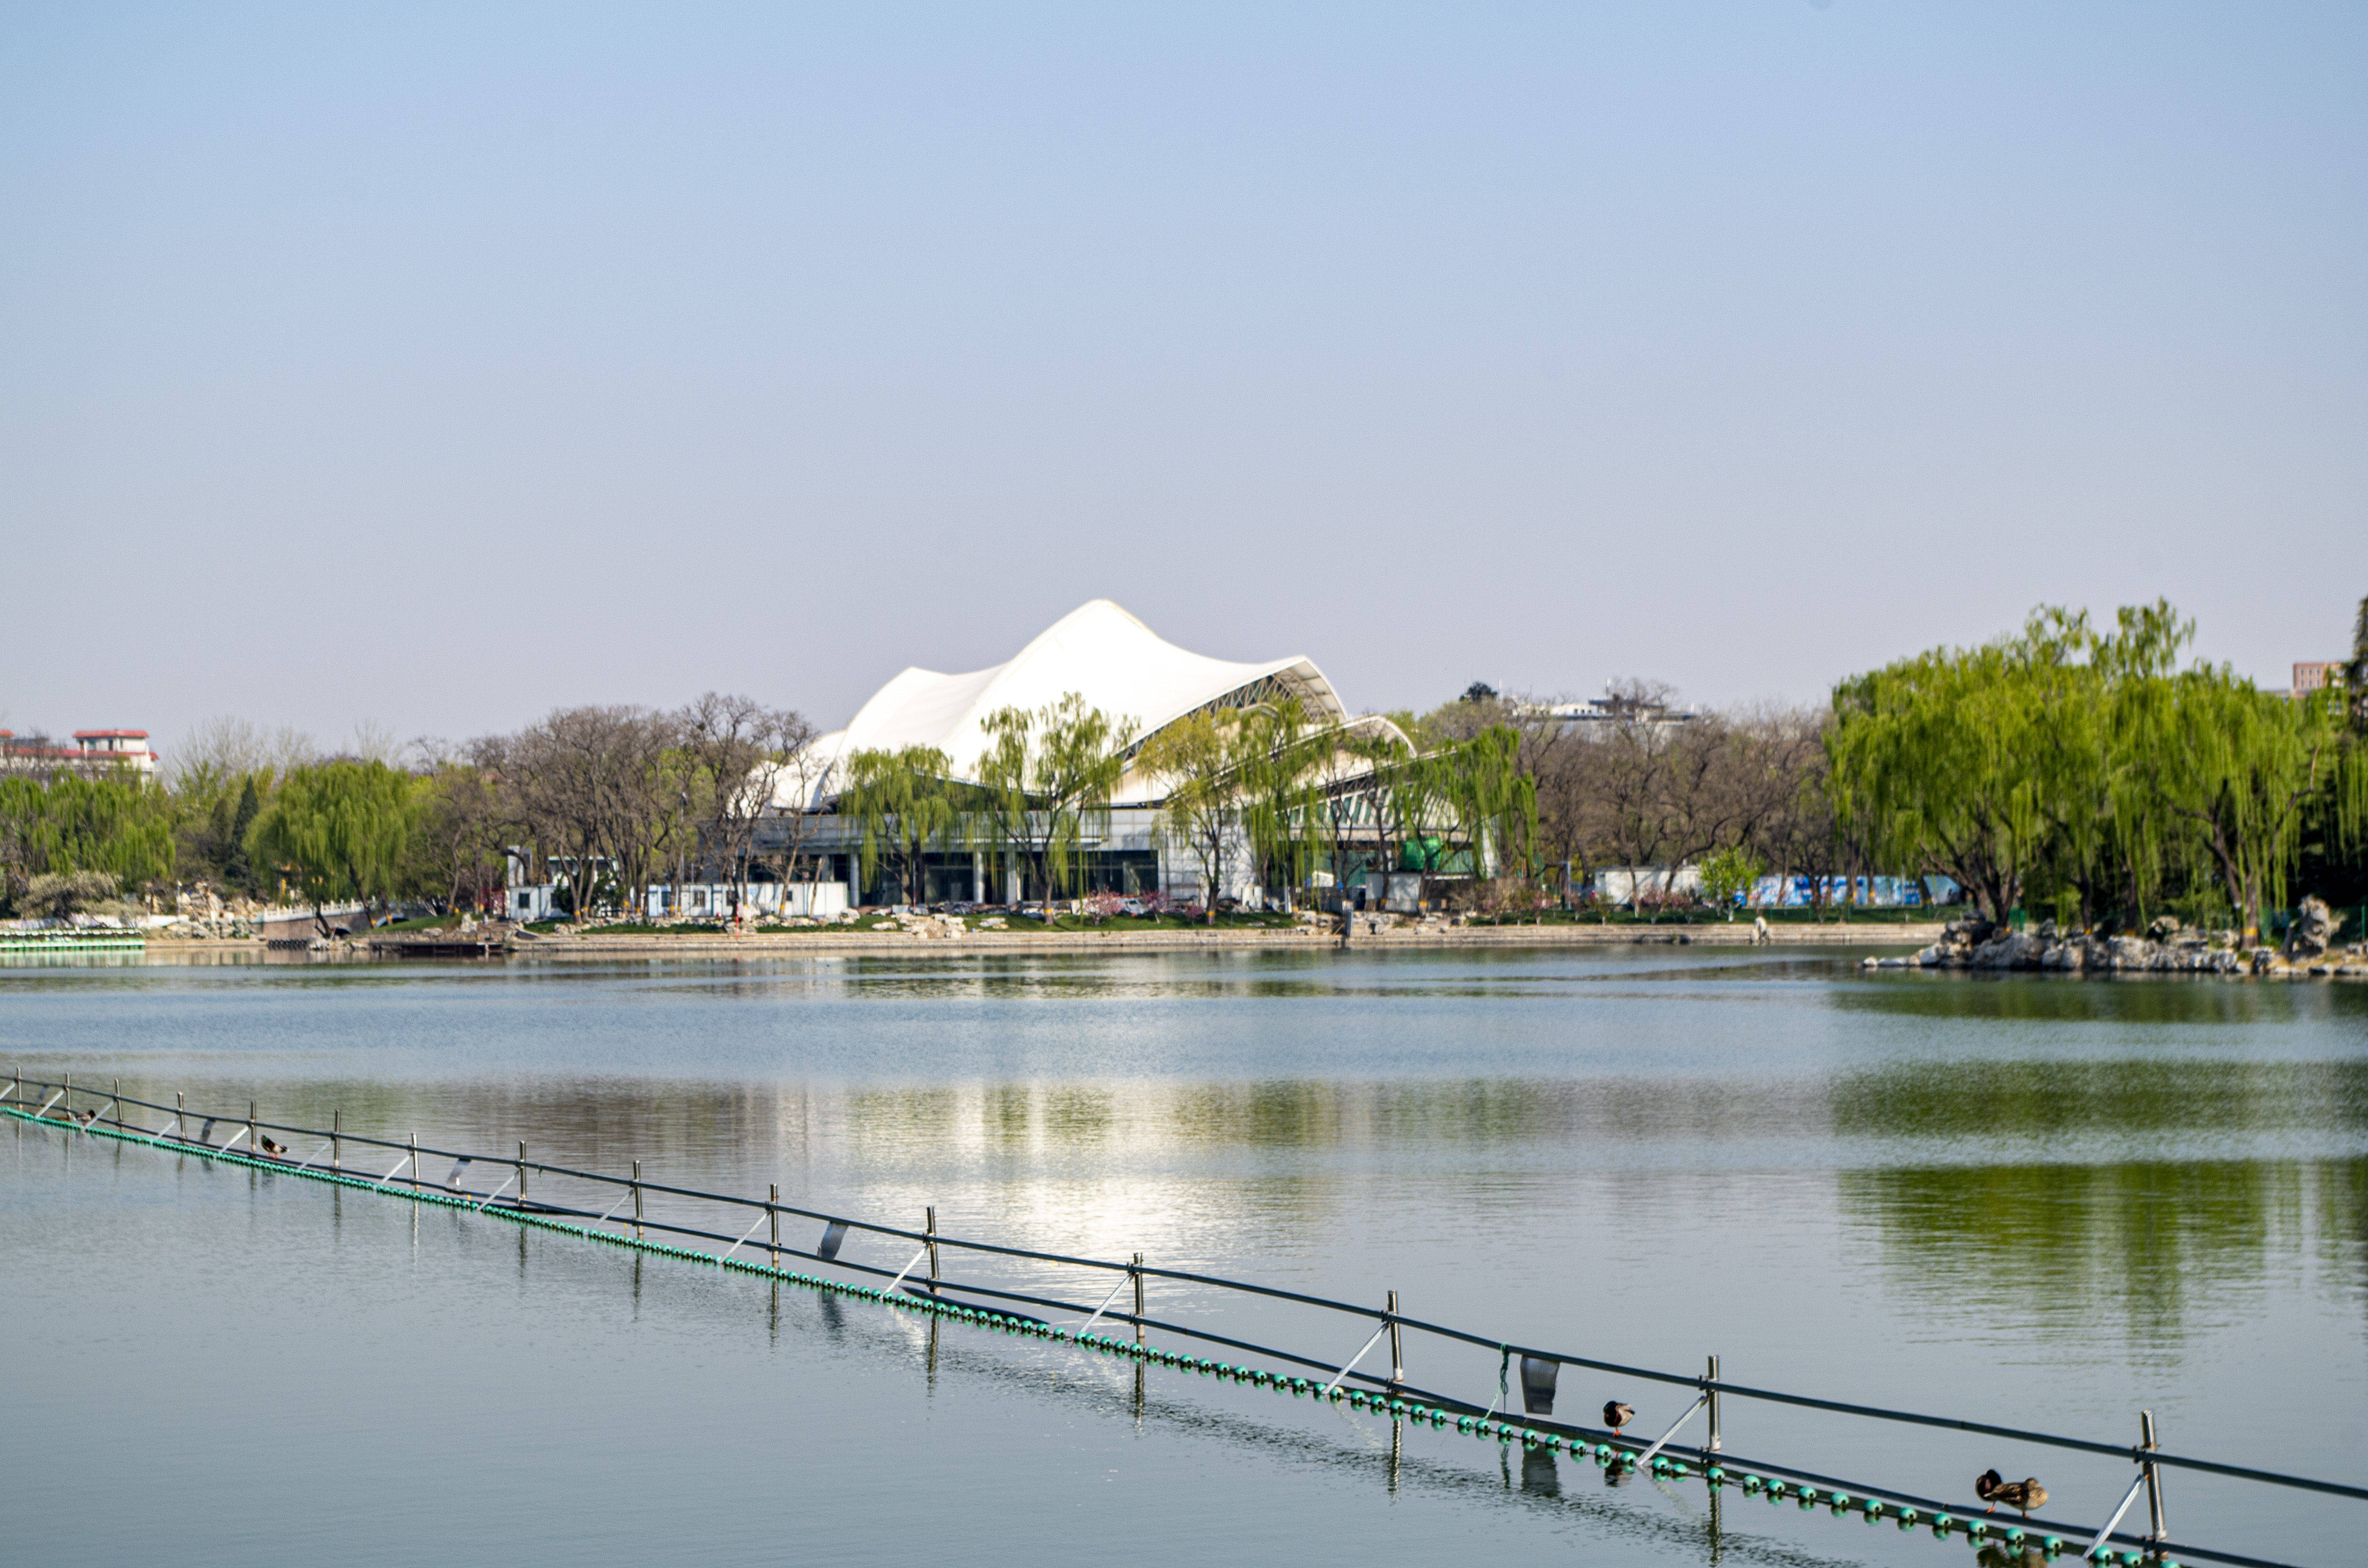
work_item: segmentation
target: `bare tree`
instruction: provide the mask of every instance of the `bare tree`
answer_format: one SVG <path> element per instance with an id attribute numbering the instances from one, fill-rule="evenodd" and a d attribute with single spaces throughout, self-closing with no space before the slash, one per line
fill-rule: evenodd
<path id="1" fill-rule="evenodd" d="M 269 730 L 244 719 L 223 716 L 201 722 L 166 753 L 163 765 L 167 782 L 176 794 L 185 792 L 185 784 L 200 775 L 231 779 L 256 773 L 280 775 L 294 767 L 318 760 L 320 752 L 311 736 L 290 725 Z"/>
<path id="2" fill-rule="evenodd" d="M 670 802 L 666 787 L 667 754 L 677 738 L 673 718 L 634 706 L 586 706 L 558 710 L 518 735 L 508 757 L 510 783 L 523 820 L 547 854 L 556 846 L 571 861 L 570 881 L 579 914 L 588 912 L 605 865 L 620 898 L 637 910 L 645 903 L 651 862 L 664 834 Z"/>
<path id="3" fill-rule="evenodd" d="M 1784 885 L 1798 874 L 1810 877 L 1812 906 L 1823 903 L 1827 875 L 1839 861 L 1835 817 L 1824 789 L 1827 763 L 1822 733 L 1829 714 L 1820 709 L 1767 709 L 1737 721 L 1755 733 L 1764 759 L 1764 772 L 1749 781 L 1762 792 L 1744 842 Z"/>
<path id="4" fill-rule="evenodd" d="M 1590 735 L 1598 843 L 1630 873 L 1629 901 L 1633 906 L 1641 901 L 1644 869 L 1667 861 L 1672 836 L 1667 808 L 1679 727 L 1662 716 L 1674 691 L 1662 683 L 1633 679 L 1612 685 L 1613 715 Z"/>
<path id="5" fill-rule="evenodd" d="M 756 858 L 772 867 L 785 889 L 805 869 L 808 881 L 820 881 L 807 863 L 806 846 L 822 821 L 814 808 L 815 795 L 831 768 L 831 760 L 819 753 L 811 735 L 794 744 L 786 744 L 781 755 L 768 768 L 770 808 L 759 820 L 755 846 Z M 850 895 L 856 891 L 850 879 Z"/>
<path id="6" fill-rule="evenodd" d="M 505 846 L 513 840 L 518 824 L 497 768 L 450 756 L 447 747 L 445 757 L 426 775 L 421 791 L 419 816 L 412 835 L 407 880 L 416 888 L 441 887 L 447 910 L 483 906 L 501 886 Z M 477 749 L 489 759 L 499 754 L 482 743 Z"/>
<path id="7" fill-rule="evenodd" d="M 794 710 L 769 709 L 749 698 L 708 692 L 672 717 L 684 773 L 697 793 L 701 858 L 710 875 L 720 865 L 732 886 L 734 918 L 744 904 L 758 826 L 775 801 L 778 770 L 814 739 L 814 726 Z"/>

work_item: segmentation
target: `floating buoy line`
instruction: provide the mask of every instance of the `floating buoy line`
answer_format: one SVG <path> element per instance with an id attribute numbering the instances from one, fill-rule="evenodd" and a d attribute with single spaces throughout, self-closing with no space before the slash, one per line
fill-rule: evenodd
<path id="1" fill-rule="evenodd" d="M 1008 1336 L 1042 1339 L 1150 1368 L 1205 1378 L 1502 1445 L 1587 1460 L 1611 1471 L 1643 1471 L 1662 1482 L 1699 1480 L 1713 1491 L 1929 1533 L 2055 1559 L 2066 1553 L 2109 1568 L 2180 1568 L 2182 1560 L 2243 1568 L 2290 1568 L 2282 1562 L 2114 1530 L 2163 1464 L 2365 1500 L 2368 1489 L 2134 1449 L 1808 1398 L 1564 1356 L 1554 1360 L 1703 1389 L 1695 1407 L 1723 1393 L 1998 1435 L 2135 1459 L 2143 1472 L 2102 1530 L 2037 1519 L 2009 1523 L 1936 1500 L 1670 1441 L 1675 1426 L 1656 1443 L 1554 1421 L 1512 1420 L 1506 1400 L 1485 1407 L 1392 1381 L 1371 1389 L 1347 1386 L 1351 1378 L 1376 1384 L 1379 1377 L 1353 1370 L 1363 1351 L 1344 1367 L 1110 1307 L 1127 1279 L 1152 1277 L 1192 1280 L 1384 1319 L 1372 1342 L 1403 1325 L 1498 1349 L 1504 1369 L 1527 1351 L 1397 1315 L 1394 1297 L 1388 1312 L 1206 1276 L 1075 1258 L 936 1235 L 887 1226 L 838 1219 L 804 1210 L 643 1182 L 600 1176 L 525 1161 L 485 1158 L 485 1165 L 535 1171 L 630 1187 L 635 1216 L 601 1215 L 501 1195 L 424 1185 L 417 1176 L 418 1155 L 451 1153 L 347 1134 L 225 1118 L 244 1131 L 222 1145 L 176 1133 L 185 1113 L 110 1093 L 106 1108 L 87 1113 L 71 1110 L 72 1081 L 58 1085 L 21 1077 L 0 1086 L 0 1111 L 21 1122 L 499 1219 L 524 1227 L 758 1278 Z M 947 1290 L 1078 1312 L 1086 1306 L 935 1278 L 936 1246 L 1125 1271 L 1110 1296 L 1079 1325 L 1062 1324 L 1005 1307 L 973 1304 L 940 1294 Z M 642 1217 L 640 1197 L 644 1190 L 756 1207 L 775 1219 L 775 1236 L 759 1245 L 773 1260 L 738 1256 L 765 1218 L 740 1238 Z M 777 1260 L 784 1253 L 882 1278 L 888 1270 L 837 1258 L 837 1246 L 851 1228 L 923 1242 L 932 1274 L 907 1284 L 920 1256 L 882 1287 L 788 1268 Z M 261 1143 L 265 1131 L 285 1131 L 403 1153 L 404 1159 L 381 1177 L 230 1146 L 242 1136 Z M 1229 1362 L 1146 1342 L 1142 1334 L 1154 1328 L 1334 1375 L 1324 1378 Z M 778 1243 L 780 1214 L 825 1219 L 825 1238 L 812 1253 Z M 120 1113 L 128 1105 L 171 1113 L 176 1119 L 160 1132 L 129 1125 Z M 646 1231 L 733 1244 L 720 1254 L 651 1237 Z M 1134 1325 L 1134 1337 L 1088 1332 L 1104 1318 Z M 24 1096 L 26 1089 L 60 1091 L 38 1108 Z M 405 1162 L 413 1167 L 410 1185 L 395 1185 Z M 456 1155 L 455 1176 L 479 1157 Z"/>

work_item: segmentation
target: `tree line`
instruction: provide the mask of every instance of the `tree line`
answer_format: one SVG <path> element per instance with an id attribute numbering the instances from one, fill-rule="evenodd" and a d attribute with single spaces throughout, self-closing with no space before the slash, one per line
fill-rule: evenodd
<path id="1" fill-rule="evenodd" d="M 1642 869 L 1621 890 L 1626 903 L 1727 901 L 1765 874 L 1808 877 L 1813 899 L 1875 874 L 1951 879 L 1988 919 L 2032 909 L 2072 927 L 2137 931 L 2160 914 L 2253 933 L 2297 891 L 2315 891 L 2340 903 L 2368 902 L 2368 599 L 2362 599 L 2342 681 L 2317 693 L 2264 691 L 2226 666 L 2185 659 L 2195 627 L 2166 602 L 2121 609 L 2108 629 L 2080 612 L 2043 606 L 2020 631 L 1974 648 L 1936 648 L 1839 682 L 1824 708 L 1755 707 L 1676 717 L 1669 688 L 1642 680 L 1618 684 L 1587 721 L 1555 717 L 1552 704 L 1506 699 L 1477 684 L 1461 699 L 1399 722 L 1425 748 L 1492 732 L 1509 733 L 1536 799 L 1533 836 L 1503 838 L 1505 878 L 1469 890 L 1483 905 L 1526 907 L 1583 889 L 1590 870 Z M 1671 873 L 1691 864 L 1700 892 L 1678 892 Z"/>
<path id="2" fill-rule="evenodd" d="M 565 708 L 518 732 L 453 745 L 425 740 L 399 749 L 365 731 L 350 751 L 324 756 L 302 735 L 220 720 L 193 733 L 158 780 L 122 770 L 92 778 L 72 772 L 0 778 L 0 913 L 53 913 L 112 889 L 152 895 L 203 881 L 225 895 L 322 905 L 358 901 L 381 915 L 396 903 L 424 903 L 443 911 L 494 906 L 502 896 L 511 846 L 523 848 L 538 879 L 563 866 L 574 883 L 615 903 L 638 903 L 657 871 L 745 881 L 754 867 L 755 824 L 772 806 L 774 787 L 814 735 L 799 713 L 712 692 L 676 710 L 617 705 Z"/>
<path id="3" fill-rule="evenodd" d="M 928 746 L 819 757 L 799 713 L 712 692 L 680 709 L 564 708 L 514 733 L 399 749 L 366 733 L 343 755 L 322 756 L 302 737 L 222 721 L 194 734 L 160 782 L 129 775 L 0 778 L 0 914 L 59 908 L 108 887 L 146 892 L 197 881 L 255 897 L 475 908 L 500 896 L 510 846 L 523 846 L 533 881 L 562 877 L 584 902 L 639 909 L 652 882 L 811 875 L 812 798 L 822 789 L 856 842 L 867 886 L 885 876 L 909 903 L 924 900 L 931 855 L 976 852 L 1040 897 L 1083 891 L 1117 798 L 1158 800 L 1166 851 L 1212 894 L 1246 881 L 1287 898 L 1316 879 L 1389 870 L 1482 910 L 1527 911 L 1587 900 L 1597 870 L 1626 869 L 1623 903 L 1727 902 L 1763 874 L 1808 877 L 1813 892 L 1879 874 L 1951 879 L 1993 920 L 2027 908 L 2086 928 L 2140 929 L 2157 913 L 2252 930 L 2301 883 L 2348 904 L 2368 898 L 2368 599 L 2343 683 L 2291 698 L 2188 656 L 2195 628 L 2166 603 L 2123 609 L 2104 628 L 2081 612 L 2044 607 L 2017 632 L 1975 648 L 1936 648 L 1840 681 L 1824 708 L 1755 707 L 1679 716 L 1667 687 L 1628 681 L 1582 721 L 1478 687 L 1429 712 L 1338 723 L 1290 699 L 1202 710 L 1146 736 L 1076 696 L 991 715 L 975 779 L 953 779 L 951 759 Z M 1672 873 L 1689 865 L 1700 881 L 1680 892 Z"/>
<path id="4" fill-rule="evenodd" d="M 1840 819 L 1887 859 L 1954 877 L 1991 919 L 2030 906 L 2077 927 L 2139 930 L 2158 912 L 2258 935 L 2267 910 L 2285 904 L 2295 872 L 2307 862 L 2323 891 L 2357 895 L 2368 789 L 2368 600 L 2362 601 L 2348 681 L 2313 692 L 2264 692 L 2224 665 L 2181 661 L 2195 629 L 2167 602 L 2120 609 L 2111 629 L 2095 626 L 2086 613 L 2043 607 L 2018 633 L 1973 649 L 1937 649 L 1840 683 L 1827 739 L 1830 798 Z"/>

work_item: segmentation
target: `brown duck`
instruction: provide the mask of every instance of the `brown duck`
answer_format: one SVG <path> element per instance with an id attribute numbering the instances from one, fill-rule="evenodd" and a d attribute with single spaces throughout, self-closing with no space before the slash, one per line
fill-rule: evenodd
<path id="1" fill-rule="evenodd" d="M 1612 1432 L 1615 1437 L 1620 1435 L 1620 1428 L 1634 1419 L 1634 1414 L 1633 1407 L 1625 1403 L 1615 1402 L 1608 1402 L 1603 1408 L 1602 1415 L 1605 1424 Z"/>
<path id="2" fill-rule="evenodd" d="M 2000 1504 L 2015 1507 L 2027 1518 L 2030 1512 L 2044 1506 L 2050 1494 L 2035 1477 L 2011 1483 L 2005 1482 L 1994 1468 L 1984 1472 L 1975 1483 L 1975 1495 L 1991 1506 L 1985 1511 L 1992 1511 Z"/>

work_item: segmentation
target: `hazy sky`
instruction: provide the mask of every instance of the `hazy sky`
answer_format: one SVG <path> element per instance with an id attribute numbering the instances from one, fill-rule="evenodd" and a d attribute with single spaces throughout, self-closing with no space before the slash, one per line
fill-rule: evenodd
<path id="1" fill-rule="evenodd" d="M 0 724 L 146 726 L 165 743 L 204 717 L 457 736 L 518 725 L 556 704 L 744 690 L 836 725 L 898 667 L 978 668 L 1087 597 L 1115 597 L 1175 642 L 1223 657 L 1313 656 L 1356 707 L 1429 706 L 1468 683 L 1581 693 L 1643 673 L 1704 701 L 1820 698 L 1834 676 L 1931 644 L 1994 635 L 2044 600 L 2101 608 L 2167 595 L 2202 621 L 2201 651 L 2282 687 L 2291 660 L 2344 653 L 2368 544 L 2368 7 L 2214 4 L 1260 6 L 110 6 L 0 5 Z"/>

